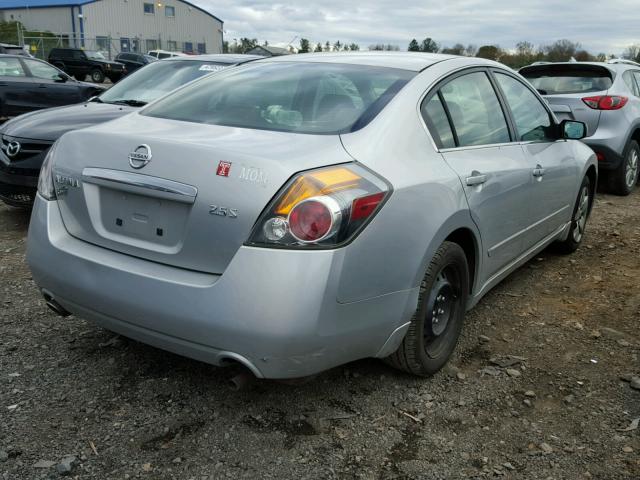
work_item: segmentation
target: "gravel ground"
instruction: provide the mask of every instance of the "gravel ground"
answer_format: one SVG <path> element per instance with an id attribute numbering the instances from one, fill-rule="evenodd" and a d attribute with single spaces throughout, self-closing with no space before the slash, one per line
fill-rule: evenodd
<path id="1" fill-rule="evenodd" d="M 640 479 L 640 382 L 630 378 L 640 374 L 640 292 L 640 192 L 628 198 L 600 195 L 582 249 L 568 257 L 545 251 L 496 288 L 469 314 L 458 353 L 447 369 L 431 379 L 417 379 L 395 371 L 376 360 L 364 360 L 331 370 L 298 387 L 265 380 L 242 392 L 232 391 L 228 381 L 237 371 L 216 368 L 117 337 L 77 317 L 57 318 L 43 304 L 24 261 L 28 214 L 0 205 L 0 472 L 2 480 L 51 478 L 140 479 L 296 478 L 437 479 L 501 477 L 515 479 Z"/>

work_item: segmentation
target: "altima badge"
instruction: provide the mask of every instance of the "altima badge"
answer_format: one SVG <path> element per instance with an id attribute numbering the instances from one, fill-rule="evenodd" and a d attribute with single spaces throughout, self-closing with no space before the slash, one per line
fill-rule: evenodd
<path id="1" fill-rule="evenodd" d="M 146 144 L 142 144 L 137 147 L 134 151 L 130 153 L 128 157 L 130 166 L 135 169 L 140 169 L 147 165 L 152 159 L 152 155 L 150 147 Z"/>

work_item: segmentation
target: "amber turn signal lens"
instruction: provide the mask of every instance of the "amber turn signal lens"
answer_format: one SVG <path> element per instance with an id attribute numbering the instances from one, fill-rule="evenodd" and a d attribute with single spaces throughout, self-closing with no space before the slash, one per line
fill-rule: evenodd
<path id="1" fill-rule="evenodd" d="M 275 214 L 287 216 L 294 206 L 306 199 L 316 196 L 325 195 L 352 188 L 357 187 L 362 178 L 351 170 L 340 166 L 333 168 L 325 169 L 304 174 L 295 180 L 286 193 L 285 193 L 275 209 Z"/>

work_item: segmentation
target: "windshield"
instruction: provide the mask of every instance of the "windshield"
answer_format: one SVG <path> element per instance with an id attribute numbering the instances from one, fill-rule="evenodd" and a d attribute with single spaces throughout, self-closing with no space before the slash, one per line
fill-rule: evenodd
<path id="1" fill-rule="evenodd" d="M 252 64 L 204 79 L 171 95 L 145 110 L 144 115 L 201 123 L 259 129 L 318 134 L 337 134 L 356 130 L 367 124 L 416 73 L 409 71 L 389 68 L 342 64 L 286 62 Z"/>
<path id="2" fill-rule="evenodd" d="M 86 56 L 89 58 L 99 60 L 106 60 L 106 58 L 101 52 L 97 51 L 85 51 Z"/>
<path id="3" fill-rule="evenodd" d="M 565 94 L 595 92 L 603 91 L 609 89 L 612 84 L 612 75 L 609 70 L 603 67 L 586 65 L 567 65 L 550 64 L 522 68 L 520 72 L 530 83 L 544 95 Z"/>
<path id="4" fill-rule="evenodd" d="M 220 70 L 231 65 L 220 63 L 190 60 L 168 61 L 156 61 L 136 71 L 113 86 L 99 97 L 102 102 L 111 103 L 133 100 L 137 102 L 148 103 L 177 88 L 204 75 Z"/>

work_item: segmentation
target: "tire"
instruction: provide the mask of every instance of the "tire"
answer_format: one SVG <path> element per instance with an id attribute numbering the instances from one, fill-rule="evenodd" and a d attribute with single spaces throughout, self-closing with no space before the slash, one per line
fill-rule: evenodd
<path id="1" fill-rule="evenodd" d="M 574 208 L 572 213 L 570 229 L 566 240 L 556 243 L 557 249 L 560 253 L 569 254 L 575 252 L 579 247 L 583 239 L 593 200 L 593 190 L 591 186 L 591 181 L 586 175 L 581 184 Z"/>
<path id="2" fill-rule="evenodd" d="M 638 144 L 635 140 L 631 140 L 627 146 L 623 155 L 623 159 L 620 165 L 616 170 L 609 172 L 608 176 L 609 184 L 609 188 L 612 193 L 623 196 L 629 195 L 634 189 L 637 183 L 640 169 L 640 148 Z"/>
<path id="3" fill-rule="evenodd" d="M 90 77 L 92 82 L 97 83 L 103 83 L 105 78 L 105 76 L 101 69 L 95 69 L 90 72 Z"/>
<path id="4" fill-rule="evenodd" d="M 398 350 L 385 359 L 388 364 L 417 376 L 430 376 L 439 371 L 447 362 L 456 347 L 462 328 L 469 291 L 469 270 L 465 253 L 458 244 L 446 241 L 439 247 L 432 260 L 421 283 L 417 307 L 408 330 Z M 434 317 L 433 312 L 438 312 Z"/>

